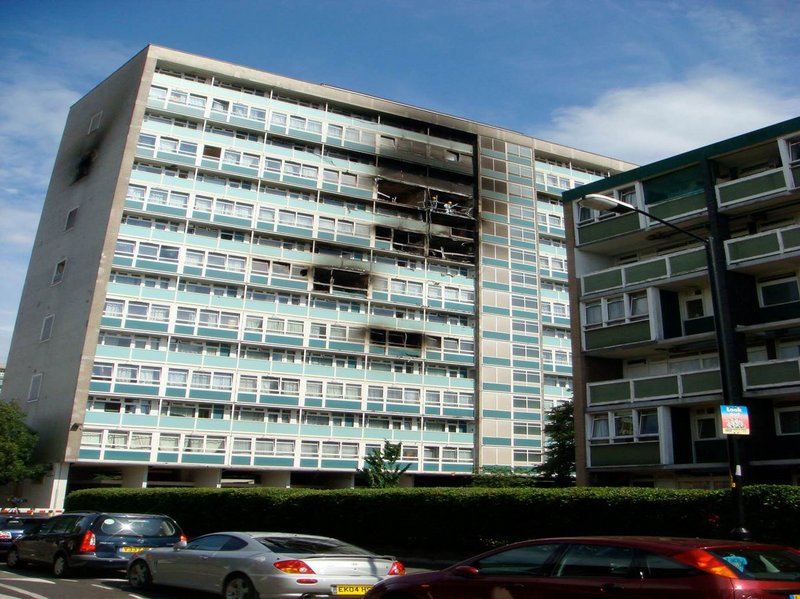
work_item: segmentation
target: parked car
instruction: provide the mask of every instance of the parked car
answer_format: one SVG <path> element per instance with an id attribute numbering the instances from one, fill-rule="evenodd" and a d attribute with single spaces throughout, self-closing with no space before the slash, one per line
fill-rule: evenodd
<path id="1" fill-rule="evenodd" d="M 17 568 L 29 563 L 50 566 L 53 576 L 60 577 L 67 576 L 72 569 L 90 567 L 125 570 L 130 558 L 147 549 L 173 545 L 186 538 L 178 524 L 168 516 L 156 514 L 125 514 L 94 512 L 68 512 L 54 517 L 28 530 L 14 541 L 8 552 L 6 560 L 9 568 Z"/>
<path id="2" fill-rule="evenodd" d="M 366 599 L 581 599 L 593 597 L 651 599 L 800 599 L 800 551 L 771 544 L 703 539 L 611 536 L 607 537 L 554 538 L 519 542 L 490 551 L 438 571 L 407 575 L 401 578 L 390 578 L 376 584 L 366 595 Z"/>
<path id="3" fill-rule="evenodd" d="M 32 515 L 0 515 L 0 553 L 6 553 L 10 548 L 14 540 L 21 535 L 24 531 L 37 525 L 45 521 L 49 517 L 44 515 L 40 516 Z"/>
<path id="4" fill-rule="evenodd" d="M 295 597 L 363 596 L 370 587 L 385 577 L 395 577 L 405 573 L 404 565 L 390 557 L 376 555 L 366 550 L 333 538 L 300 534 L 261 532 L 219 532 L 202 536 L 172 548 L 153 549 L 136 556 L 128 565 L 128 582 L 137 591 L 154 583 L 221 594 L 227 599 L 273 599 Z"/>

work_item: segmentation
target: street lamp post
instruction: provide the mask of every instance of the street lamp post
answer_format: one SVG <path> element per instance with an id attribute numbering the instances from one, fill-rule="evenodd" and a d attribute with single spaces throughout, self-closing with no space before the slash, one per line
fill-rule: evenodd
<path id="1" fill-rule="evenodd" d="M 715 334 L 719 357 L 721 385 L 724 405 L 740 405 L 742 397 L 741 377 L 735 351 L 735 326 L 727 305 L 726 288 L 724 280 L 727 267 L 724 257 L 718 250 L 716 240 L 712 237 L 703 237 L 628 203 L 600 194 L 587 194 L 578 203 L 584 207 L 621 214 L 631 212 L 639 213 L 693 239 L 702 243 L 705 251 L 714 312 Z M 738 436 L 731 434 L 726 435 L 731 495 L 735 509 L 736 526 L 730 533 L 735 538 L 745 540 L 750 539 L 750 533 L 745 525 L 745 513 L 742 493 L 743 479 L 741 455 Z"/>

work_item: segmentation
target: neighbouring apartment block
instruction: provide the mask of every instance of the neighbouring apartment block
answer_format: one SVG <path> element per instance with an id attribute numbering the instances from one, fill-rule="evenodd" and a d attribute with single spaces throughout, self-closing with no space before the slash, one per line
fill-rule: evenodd
<path id="1" fill-rule="evenodd" d="M 54 464 L 52 474 L 22 490 L 32 504 L 59 507 L 67 491 L 105 483 L 130 487 L 240 485 L 350 487 L 367 454 L 387 441 L 401 443 L 406 485 L 449 484 L 475 471 L 498 466 L 530 470 L 543 460 L 543 415 L 550 406 L 571 399 L 571 350 L 562 191 L 633 168 L 630 164 L 482 124 L 325 85 L 314 84 L 150 45 L 70 108 L 33 251 L 8 360 L 3 399 L 18 401 L 43 440 L 40 459 Z"/>
<path id="2" fill-rule="evenodd" d="M 800 117 L 628 171 L 564 193 L 571 271 L 573 340 L 575 399 L 579 484 L 704 488 L 727 487 L 730 454 L 720 407 L 724 403 L 747 407 L 749 435 L 737 436 L 744 483 L 800 483 L 800 142 Z M 593 194 L 614 198 L 645 212 L 597 210 L 580 204 Z M 707 250 L 715 257 L 716 286 L 725 309 L 715 316 L 709 279 Z M 730 347 L 730 376 L 721 378 L 718 346 Z M 721 315 L 727 335 L 714 326 Z M 729 381 L 730 397 L 723 396 L 724 381 Z M 655 220 L 654 216 L 679 227 L 680 231 Z"/>

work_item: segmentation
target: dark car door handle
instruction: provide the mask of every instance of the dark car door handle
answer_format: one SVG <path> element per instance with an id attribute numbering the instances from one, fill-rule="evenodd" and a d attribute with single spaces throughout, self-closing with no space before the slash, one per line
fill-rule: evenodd
<path id="1" fill-rule="evenodd" d="M 611 592 L 622 591 L 625 587 L 621 585 L 614 583 L 608 583 L 600 585 L 600 592 Z"/>

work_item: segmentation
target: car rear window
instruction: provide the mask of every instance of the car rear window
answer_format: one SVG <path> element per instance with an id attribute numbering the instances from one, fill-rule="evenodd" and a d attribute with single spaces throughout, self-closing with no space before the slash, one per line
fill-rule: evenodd
<path id="1" fill-rule="evenodd" d="M 114 536 L 162 537 L 176 536 L 179 534 L 176 526 L 170 519 L 162 517 L 146 517 L 106 516 L 101 519 L 99 527 L 99 531 L 104 534 Z"/>
<path id="2" fill-rule="evenodd" d="M 800 580 L 800 554 L 786 549 L 730 548 L 715 548 L 708 551 L 731 566 L 733 571 L 742 578 L 762 580 Z"/>
<path id="3" fill-rule="evenodd" d="M 0 522 L 0 529 L 5 530 L 20 530 L 29 528 L 34 525 L 45 521 L 45 518 L 8 518 Z"/>
<path id="4" fill-rule="evenodd" d="M 279 553 L 304 554 L 335 554 L 358 555 L 372 555 L 372 553 L 362 548 L 339 541 L 335 539 L 312 538 L 306 537 L 259 537 L 257 540 L 274 552 Z"/>

